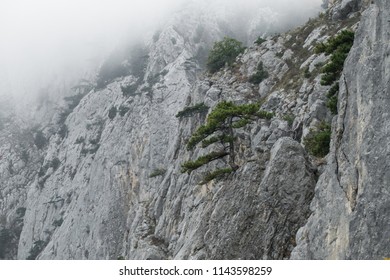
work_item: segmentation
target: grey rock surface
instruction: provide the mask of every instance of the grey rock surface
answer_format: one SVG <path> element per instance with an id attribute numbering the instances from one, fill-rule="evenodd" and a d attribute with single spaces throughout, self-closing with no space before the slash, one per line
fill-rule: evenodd
<path id="1" fill-rule="evenodd" d="M 387 121 L 388 117 L 390 81 L 389 71 L 390 35 L 388 31 L 390 5 L 388 1 L 377 0 L 365 11 L 356 36 L 355 43 L 345 64 L 343 77 L 340 82 L 339 114 L 333 123 L 333 132 L 331 152 L 328 157 L 328 165 L 325 172 L 321 177 L 316 187 L 314 200 L 311 205 L 313 213 L 305 227 L 299 230 L 297 247 L 293 250 L 292 258 L 305 259 L 382 259 L 388 257 L 390 250 L 390 202 L 389 184 L 390 174 L 389 147 L 387 143 L 390 136 L 390 127 Z"/>
<path id="2" fill-rule="evenodd" d="M 44 147 L 38 148 L 35 142 L 38 131 L 21 134 L 26 127 L 19 127 L 9 120 L 9 125 L 0 126 L 0 216 L 1 244 L 12 228 L 12 246 L 0 247 L 0 258 L 37 259 L 195 259 L 349 259 L 384 258 L 389 251 L 389 174 L 387 141 L 390 129 L 386 122 L 389 90 L 388 2 L 376 1 L 364 13 L 352 52 L 347 60 L 340 85 L 339 114 L 333 121 L 332 146 L 327 161 L 308 156 L 302 145 L 307 133 L 319 122 L 332 120 L 332 116 L 326 105 L 326 94 L 329 88 L 321 85 L 321 64 L 327 63 L 329 57 L 312 53 L 315 44 L 326 40 L 344 28 L 353 28 L 360 18 L 356 9 L 345 11 L 347 20 L 334 21 L 325 17 L 311 20 L 305 25 L 286 34 L 270 37 L 260 45 L 250 45 L 234 64 L 212 75 L 203 72 L 206 55 L 213 42 L 222 38 L 230 27 L 204 11 L 184 10 L 145 43 L 145 71 L 139 76 L 134 74 L 116 78 L 99 88 L 89 88 L 72 110 L 54 108 L 47 105 L 45 116 L 53 111 L 59 111 L 39 129 L 45 138 Z M 261 108 L 275 115 L 271 120 L 256 119 L 249 125 L 236 131 L 237 141 L 235 148 L 238 170 L 222 179 L 199 184 L 205 172 L 227 165 L 226 159 L 215 161 L 189 174 L 181 173 L 181 165 L 211 150 L 197 148 L 191 152 L 186 149 L 186 143 L 193 133 L 206 119 L 208 113 L 197 113 L 188 118 L 177 118 L 176 114 L 187 107 L 203 102 L 212 109 L 223 99 L 240 104 L 262 101 Z M 269 76 L 258 85 L 248 81 L 261 61 Z M 328 1 L 331 11 L 359 1 Z"/>

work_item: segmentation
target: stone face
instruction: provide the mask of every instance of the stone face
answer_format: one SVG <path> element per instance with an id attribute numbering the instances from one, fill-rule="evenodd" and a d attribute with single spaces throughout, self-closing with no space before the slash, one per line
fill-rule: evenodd
<path id="1" fill-rule="evenodd" d="M 298 245 L 292 254 L 292 258 L 315 259 L 382 259 L 387 257 L 390 251 L 390 225 L 388 216 L 390 212 L 389 197 L 389 181 L 390 177 L 388 156 L 389 152 L 388 141 L 390 134 L 390 127 L 387 121 L 389 104 L 389 43 L 388 22 L 390 5 L 389 1 L 375 1 L 364 13 L 356 38 L 355 43 L 345 64 L 343 77 L 340 82 L 339 113 L 333 124 L 333 138 L 331 152 L 328 157 L 328 167 L 316 186 L 315 197 L 311 206 L 313 213 L 306 226 L 299 230 Z"/>
<path id="2" fill-rule="evenodd" d="M 297 230 L 305 221 L 309 213 L 308 204 L 312 197 L 315 180 L 314 171 L 308 160 L 302 147 L 296 142 L 290 138 L 280 138 L 272 148 L 269 161 L 266 168 L 263 172 L 260 167 L 268 157 L 265 153 L 256 162 L 248 163 L 226 181 L 209 185 L 200 190 L 197 186 L 193 192 L 199 196 L 203 196 L 201 204 L 197 204 L 193 209 L 182 209 L 188 213 L 184 217 L 185 228 L 186 238 L 180 237 L 176 246 L 180 249 L 174 258 L 241 259 L 287 259 L 294 245 L 293 239 Z"/>
<path id="3" fill-rule="evenodd" d="M 357 36 L 355 45 L 346 63 L 340 86 L 339 116 L 333 119 L 333 141 L 326 165 L 308 156 L 301 144 L 308 131 L 318 122 L 332 120 L 326 105 L 327 87 L 321 86 L 321 72 L 316 64 L 327 62 L 328 56 L 312 54 L 314 42 L 325 40 L 341 27 L 339 23 L 313 19 L 309 25 L 285 35 L 269 38 L 260 46 L 252 45 L 233 64 L 210 76 L 202 70 L 202 52 L 223 36 L 226 29 L 214 17 L 206 17 L 199 25 L 197 12 L 182 12 L 187 21 L 175 17 L 147 44 L 148 58 L 144 77 L 139 82 L 136 76 L 119 77 L 103 88 L 90 90 L 64 120 L 65 133 L 60 134 L 57 120 L 42 130 L 48 141 L 41 150 L 34 145 L 34 137 L 20 135 L 22 129 L 11 131 L 0 126 L 0 196 L 0 230 L 14 228 L 17 234 L 0 258 L 75 259 L 193 259 L 262 259 L 383 258 L 388 251 L 389 230 L 388 226 L 389 200 L 388 147 L 389 127 L 385 121 L 387 117 L 389 51 L 386 25 L 389 5 L 380 1 L 366 10 Z M 181 173 L 181 164 L 213 150 L 196 147 L 194 151 L 186 150 L 186 142 L 206 118 L 208 113 L 195 113 L 189 118 L 177 118 L 176 114 L 187 107 L 203 102 L 211 109 L 224 99 L 239 104 L 263 101 L 262 109 L 276 114 L 271 120 L 256 119 L 249 125 L 236 131 L 235 155 L 239 170 L 223 178 L 204 184 L 198 184 L 206 172 L 227 166 L 227 159 L 215 161 L 189 174 Z M 261 61 L 269 77 L 258 85 L 247 82 Z M 331 1 L 332 8 L 340 6 L 342 1 Z M 124 88 L 135 85 L 134 91 L 125 93 Z M 26 164 L 23 149 L 27 150 L 30 160 Z"/>

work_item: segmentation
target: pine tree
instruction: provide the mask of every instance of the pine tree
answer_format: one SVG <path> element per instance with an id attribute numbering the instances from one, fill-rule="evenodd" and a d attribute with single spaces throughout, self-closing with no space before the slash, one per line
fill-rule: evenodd
<path id="1" fill-rule="evenodd" d="M 202 149 L 214 144 L 217 149 L 206 155 L 200 157 L 193 161 L 188 161 L 182 164 L 182 172 L 190 173 L 198 168 L 215 160 L 229 156 L 229 168 L 221 169 L 215 171 L 211 173 L 206 174 L 204 181 L 205 182 L 209 181 L 224 174 L 229 173 L 238 169 L 238 167 L 235 161 L 235 129 L 244 127 L 257 118 L 263 118 L 268 119 L 272 118 L 273 114 L 265 111 L 259 111 L 260 107 L 258 103 L 253 104 L 235 105 L 233 102 L 223 101 L 217 105 L 209 115 L 205 124 L 199 127 L 189 140 L 187 146 L 187 150 L 193 150 L 197 145 L 201 143 Z"/>

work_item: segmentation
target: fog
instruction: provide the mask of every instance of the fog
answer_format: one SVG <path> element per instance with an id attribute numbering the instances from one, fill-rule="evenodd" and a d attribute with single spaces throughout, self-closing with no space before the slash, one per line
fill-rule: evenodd
<path id="1" fill-rule="evenodd" d="M 263 8 L 270 8 L 287 22 L 290 16 L 293 23 L 295 18 L 308 18 L 318 11 L 323 0 L 227 0 L 163 0 L 57 0 L 0 0 L 0 95 L 9 95 L 23 97 L 32 96 L 44 88 L 53 81 L 67 83 L 89 75 L 117 45 L 134 40 L 151 33 L 171 17 L 174 12 L 187 2 L 191 1 L 201 5 L 206 5 L 213 9 L 219 9 L 226 8 L 239 11 Z"/>

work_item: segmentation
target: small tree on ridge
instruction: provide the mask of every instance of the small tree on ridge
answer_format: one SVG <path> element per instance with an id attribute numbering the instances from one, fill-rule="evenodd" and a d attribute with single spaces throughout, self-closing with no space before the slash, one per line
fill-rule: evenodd
<path id="1" fill-rule="evenodd" d="M 206 175 L 203 181 L 204 183 L 209 181 L 224 174 L 232 172 L 239 168 L 235 162 L 235 135 L 234 130 L 245 126 L 257 118 L 263 118 L 268 119 L 272 118 L 273 114 L 265 111 L 259 111 L 260 107 L 258 103 L 252 104 L 236 105 L 232 102 L 222 101 L 213 110 L 208 117 L 205 124 L 199 127 L 189 140 L 187 147 L 188 150 L 193 150 L 200 142 L 203 148 L 209 147 L 211 145 L 216 144 L 216 149 L 208 154 L 200 157 L 193 161 L 188 161 L 182 164 L 182 172 L 190 173 L 198 168 L 215 160 L 229 156 L 229 168 L 219 169 Z"/>

